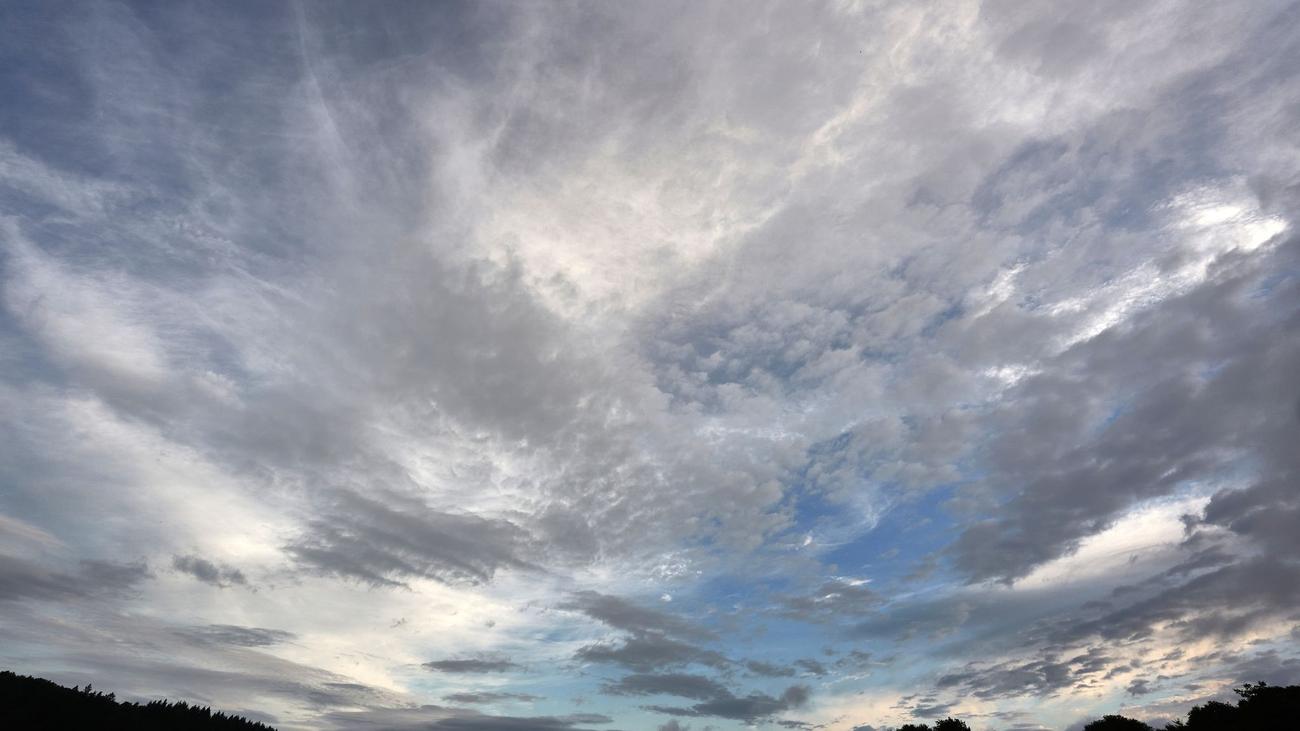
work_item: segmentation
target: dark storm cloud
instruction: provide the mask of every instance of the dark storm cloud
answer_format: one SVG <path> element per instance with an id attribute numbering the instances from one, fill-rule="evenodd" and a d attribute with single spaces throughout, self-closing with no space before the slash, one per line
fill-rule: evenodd
<path id="1" fill-rule="evenodd" d="M 530 536 L 510 521 L 436 511 L 414 500 L 391 496 L 389 505 L 346 490 L 335 494 L 336 505 L 324 518 L 311 522 L 307 532 L 285 548 L 306 569 L 376 585 L 399 585 L 407 578 L 427 578 L 449 583 L 478 584 L 490 580 L 499 568 L 532 568 L 521 556 Z"/>
<path id="2" fill-rule="evenodd" d="M 666 673 L 664 674 L 637 674 L 625 676 L 617 681 L 602 686 L 602 692 L 613 695 L 669 695 L 700 700 L 721 697 L 728 694 L 726 687 L 712 678 L 703 676 L 679 673 Z"/>
<path id="3" fill-rule="evenodd" d="M 198 556 L 192 555 L 178 555 L 173 557 L 172 566 L 175 570 L 185 573 L 204 583 L 223 588 L 237 585 L 245 587 L 248 583 L 247 579 L 240 569 L 226 565 L 220 565 Z"/>
<path id="4" fill-rule="evenodd" d="M 447 673 L 495 673 L 506 672 L 520 669 L 521 666 L 505 657 L 495 656 L 479 656 L 481 657 L 448 659 L 426 662 L 421 666 L 427 669 Z"/>
<path id="5" fill-rule="evenodd" d="M 0 555 L 0 601 L 11 601 L 24 599 L 56 601 L 119 593 L 128 590 L 152 576 L 145 564 L 121 564 L 90 560 L 81 561 L 80 570 L 73 573 L 64 573 L 20 557 Z"/>

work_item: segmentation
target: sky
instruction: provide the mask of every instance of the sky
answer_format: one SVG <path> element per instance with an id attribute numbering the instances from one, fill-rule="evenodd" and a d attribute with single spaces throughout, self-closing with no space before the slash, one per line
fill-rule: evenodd
<path id="1" fill-rule="evenodd" d="M 22 1 L 0 4 L 0 667 L 140 699 L 166 697 L 211 705 L 292 731 L 737 731 L 745 728 L 868 731 L 955 715 L 977 729 L 1070 729 L 1108 712 L 1159 722 L 1245 682 L 1300 683 L 1300 32 L 1297 2 L 743 2 L 537 3 L 261 2 L 73 3 Z"/>

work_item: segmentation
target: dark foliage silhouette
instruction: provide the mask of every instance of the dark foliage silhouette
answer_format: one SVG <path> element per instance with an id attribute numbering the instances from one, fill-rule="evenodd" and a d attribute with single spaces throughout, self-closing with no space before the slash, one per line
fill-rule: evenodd
<path id="1" fill-rule="evenodd" d="M 1195 707 L 1189 711 L 1187 721 L 1170 724 L 1167 730 L 1206 731 L 1233 731 L 1246 728 L 1252 731 L 1290 731 L 1300 727 L 1300 686 L 1270 686 L 1263 683 L 1245 685 L 1234 690 L 1240 697 L 1236 706 L 1218 701 L 1211 701 Z"/>
<path id="2" fill-rule="evenodd" d="M 1180 728 L 1212 729 L 1221 728 L 1228 728 L 1235 722 L 1237 714 L 1237 708 L 1231 704 L 1218 701 L 1211 701 L 1195 707 L 1189 712 L 1186 724 L 1178 724 Z"/>
<path id="3" fill-rule="evenodd" d="M 1280 687 L 1259 683 L 1245 685 L 1234 690 L 1241 697 L 1236 705 L 1219 701 L 1209 701 L 1190 709 L 1186 721 L 1175 721 L 1167 725 L 1163 731 L 1295 731 L 1300 728 L 1300 686 Z M 1120 715 L 1107 715 L 1084 726 L 1084 731 L 1155 731 L 1147 723 Z M 965 722 L 955 718 L 946 718 L 933 725 L 909 723 L 899 727 L 894 731 L 972 731 Z"/>
<path id="4" fill-rule="evenodd" d="M 1119 715 L 1107 715 L 1102 718 L 1091 722 L 1084 727 L 1084 731 L 1152 731 L 1151 727 L 1146 723 Z"/>
<path id="5" fill-rule="evenodd" d="M 939 721 L 932 727 L 927 724 L 906 724 L 898 728 L 896 731 L 971 731 L 970 727 L 963 721 L 958 719 L 949 717 Z"/>
<path id="6" fill-rule="evenodd" d="M 64 687 L 47 680 L 0 671 L 0 728 L 30 731 L 57 731 L 89 729 L 112 731 L 275 731 L 271 727 L 236 716 L 181 702 L 158 700 L 143 704 L 117 702 L 113 693 L 96 692 L 89 683 L 85 689 Z"/>

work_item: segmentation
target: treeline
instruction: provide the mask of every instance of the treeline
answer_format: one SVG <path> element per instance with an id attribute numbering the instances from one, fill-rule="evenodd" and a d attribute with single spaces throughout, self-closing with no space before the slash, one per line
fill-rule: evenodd
<path id="1" fill-rule="evenodd" d="M 68 688 L 44 679 L 18 675 L 9 671 L 0 671 L 0 728 L 30 731 L 102 730 L 109 731 L 275 731 L 272 727 L 237 716 L 214 711 L 210 708 L 163 700 L 153 701 L 145 704 L 117 702 L 114 694 L 94 691 L 92 686 Z"/>
<path id="2" fill-rule="evenodd" d="M 1218 701 L 1210 701 L 1192 708 L 1184 720 L 1177 720 L 1164 726 L 1164 731 L 1295 731 L 1300 728 L 1300 686 L 1272 686 L 1262 683 L 1248 684 L 1234 690 L 1239 697 L 1235 704 Z M 1146 723 L 1119 715 L 1107 715 L 1086 725 L 1083 731 L 1157 731 Z M 927 724 L 905 724 L 895 731 L 970 731 L 970 727 L 961 719 L 947 718 L 931 726 Z"/>

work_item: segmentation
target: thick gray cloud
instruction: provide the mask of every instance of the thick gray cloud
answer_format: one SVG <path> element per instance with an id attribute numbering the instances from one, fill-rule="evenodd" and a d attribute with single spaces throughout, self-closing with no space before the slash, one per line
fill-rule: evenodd
<path id="1" fill-rule="evenodd" d="M 25 599 L 57 601 L 115 594 L 126 591 L 152 576 L 145 564 L 117 564 L 93 560 L 82 560 L 78 572 L 64 573 L 19 557 L 0 555 L 0 601 L 12 601 Z"/>
<path id="2" fill-rule="evenodd" d="M 1018 385 L 1005 433 L 991 446 L 1003 471 L 1000 477 L 1025 486 L 995 517 L 967 528 L 952 549 L 957 567 L 975 578 L 1013 578 L 1077 545 L 1078 540 L 1108 524 L 1120 510 L 1138 500 L 1166 495 L 1193 477 L 1222 470 L 1245 449 L 1268 459 L 1275 445 L 1300 435 L 1293 405 L 1276 395 L 1300 392 L 1300 350 L 1276 332 L 1296 311 L 1295 284 L 1278 284 L 1266 300 L 1243 294 L 1264 285 L 1278 268 L 1294 267 L 1300 242 L 1292 239 L 1261 258 L 1228 257 L 1212 270 L 1210 281 L 1139 316 L 1124 331 L 1102 335 L 1063 353 L 1061 365 Z M 1120 384 L 1136 393 L 1102 429 L 1096 432 L 1096 420 L 1108 406 L 1099 396 L 1112 395 Z M 1115 365 L 1104 369 L 1091 365 L 1098 361 Z"/>

